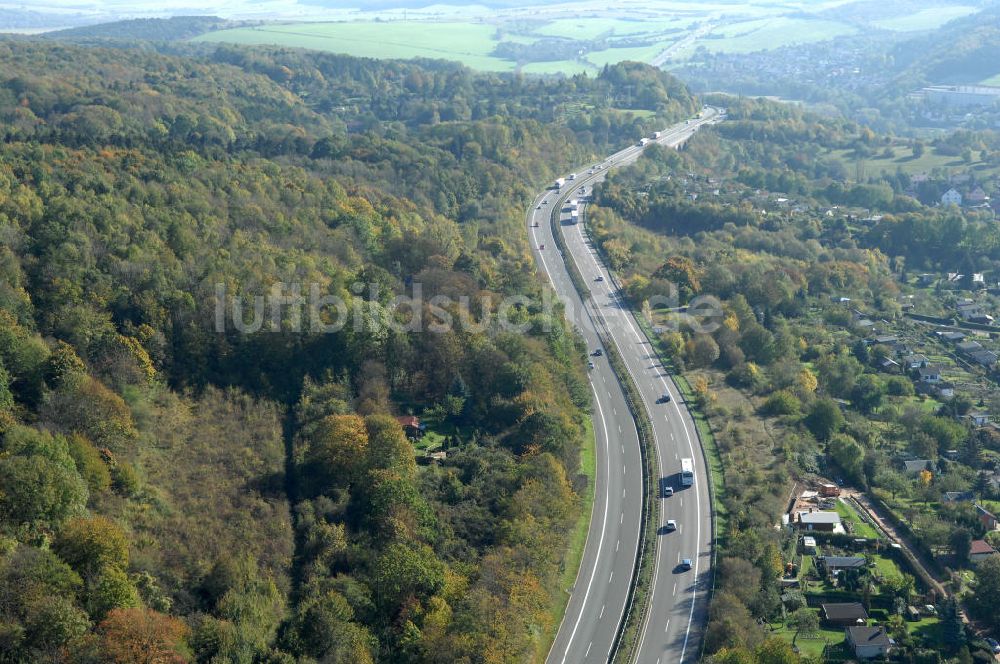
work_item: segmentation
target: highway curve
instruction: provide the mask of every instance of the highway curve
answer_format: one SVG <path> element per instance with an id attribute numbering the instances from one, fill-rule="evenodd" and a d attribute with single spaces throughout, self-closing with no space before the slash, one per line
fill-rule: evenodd
<path id="1" fill-rule="evenodd" d="M 566 308 L 567 317 L 583 336 L 591 351 L 604 350 L 597 329 L 603 329 L 623 360 L 653 424 L 659 478 L 675 488 L 675 496 L 661 499 L 655 559 L 642 563 L 654 565 L 652 598 L 642 624 L 636 659 L 640 664 L 696 660 L 706 614 L 712 550 L 712 511 L 709 498 L 707 470 L 692 419 L 680 395 L 621 296 L 617 284 L 586 237 L 583 223 L 572 224 L 568 212 L 560 214 L 560 227 L 568 256 L 562 256 L 552 234 L 551 209 L 570 188 L 587 193 L 612 168 L 631 163 L 641 155 L 643 148 L 635 144 L 592 166 L 584 167 L 561 191 L 549 189 L 537 196 L 526 218 L 536 260 Z M 597 464 L 595 500 L 584 556 L 565 614 L 547 660 L 549 664 L 608 662 L 624 617 L 639 547 L 643 482 L 638 433 L 617 378 L 604 355 L 591 358 L 595 367 L 590 371 Z M 674 147 L 681 144 L 703 125 L 720 120 L 717 109 L 707 108 L 697 117 L 663 131 L 655 142 Z M 693 458 L 696 479 L 693 487 L 682 488 L 678 476 L 681 458 Z M 571 260 L 588 285 L 589 293 L 578 294 L 565 263 Z M 684 557 L 692 560 L 692 570 L 681 570 L 679 564 Z M 677 530 L 666 532 L 667 519 L 676 521 Z M 657 404 L 666 393 L 671 401 Z"/>

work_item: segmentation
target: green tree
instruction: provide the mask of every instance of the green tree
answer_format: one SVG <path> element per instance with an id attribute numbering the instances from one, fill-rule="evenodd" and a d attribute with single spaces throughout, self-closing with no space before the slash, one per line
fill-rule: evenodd
<path id="1" fill-rule="evenodd" d="M 815 634 L 819 628 L 819 616 L 815 611 L 807 607 L 803 607 L 795 611 L 789 618 L 789 625 L 794 628 L 797 632 L 809 635 Z"/>
<path id="2" fill-rule="evenodd" d="M 850 395 L 851 402 L 863 413 L 871 413 L 878 409 L 882 402 L 885 392 L 885 387 L 877 377 L 870 374 L 866 374 L 859 377 Z"/>
<path id="3" fill-rule="evenodd" d="M 863 467 L 864 457 L 864 450 L 858 442 L 848 435 L 838 434 L 831 439 L 828 449 L 830 456 L 852 482 L 864 486 L 865 480 Z"/>
<path id="4" fill-rule="evenodd" d="M 775 416 L 786 415 L 794 415 L 798 414 L 801 407 L 801 402 L 794 394 L 787 390 L 781 390 L 771 395 L 765 402 L 761 409 L 763 414 Z"/>
<path id="5" fill-rule="evenodd" d="M 372 586 L 377 603 L 389 616 L 408 599 L 425 599 L 439 591 L 444 583 L 444 565 L 437 558 L 428 546 L 420 544 L 406 544 L 397 542 L 391 544 L 375 558 L 371 575 Z"/>
<path id="6" fill-rule="evenodd" d="M 92 619 L 99 621 L 105 617 L 110 611 L 116 609 L 135 608 L 140 606 L 138 591 L 128 576 L 126 572 L 118 567 L 109 565 L 98 571 L 87 584 L 85 605 Z"/>
<path id="7" fill-rule="evenodd" d="M 72 516 L 84 513 L 87 498 L 87 487 L 77 473 L 41 456 L 25 456 L 17 455 L 0 459 L 0 518 L 10 524 L 53 526 Z"/>
<path id="8" fill-rule="evenodd" d="M 85 437 L 74 432 L 67 437 L 69 452 L 75 463 L 77 470 L 86 482 L 91 495 L 99 494 L 108 490 L 111 485 L 111 473 L 100 453 Z"/>
<path id="9" fill-rule="evenodd" d="M 829 399 L 822 398 L 816 400 L 811 407 L 805 419 L 806 426 L 818 440 L 827 440 L 843 426 L 844 418 L 837 403 Z"/>
<path id="10" fill-rule="evenodd" d="M 972 603 L 976 610 L 978 616 L 985 621 L 994 629 L 1000 629 L 1000 556 L 991 556 L 979 563 L 976 569 L 977 584 L 974 591 Z"/>
<path id="11" fill-rule="evenodd" d="M 129 543 L 125 533 L 114 521 L 102 516 L 75 518 L 68 522 L 60 529 L 53 546 L 56 553 L 76 570 L 85 576 L 96 573 L 108 567 L 115 567 L 122 570 L 127 569 L 129 561 Z"/>
<path id="12" fill-rule="evenodd" d="M 965 528 L 956 528 L 952 533 L 949 539 L 953 553 L 958 564 L 965 566 L 969 564 L 969 559 L 972 543 L 972 534 Z"/>

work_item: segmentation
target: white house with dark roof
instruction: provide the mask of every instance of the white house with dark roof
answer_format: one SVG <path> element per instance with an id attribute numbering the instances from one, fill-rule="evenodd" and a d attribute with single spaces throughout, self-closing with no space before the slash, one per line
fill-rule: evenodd
<path id="1" fill-rule="evenodd" d="M 955 188 L 951 188 L 941 196 L 941 205 L 945 206 L 952 205 L 961 206 L 963 201 L 962 195 Z"/>
<path id="2" fill-rule="evenodd" d="M 798 522 L 801 530 L 816 531 L 835 532 L 842 528 L 840 515 L 834 511 L 813 511 L 809 512 L 800 512 Z"/>
<path id="3" fill-rule="evenodd" d="M 927 366 L 918 369 L 919 378 L 921 382 L 932 384 L 939 383 L 941 380 L 941 373 L 939 368 L 935 366 Z"/>
<path id="4" fill-rule="evenodd" d="M 893 644 L 884 627 L 857 626 L 845 628 L 846 643 L 854 652 L 855 656 L 861 659 L 870 659 L 887 656 Z"/>

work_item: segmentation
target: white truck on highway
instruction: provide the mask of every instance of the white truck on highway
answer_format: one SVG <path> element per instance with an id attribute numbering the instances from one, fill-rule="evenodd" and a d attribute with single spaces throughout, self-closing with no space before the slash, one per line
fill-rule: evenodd
<path id="1" fill-rule="evenodd" d="M 574 224 L 578 224 L 579 220 L 579 210 L 577 209 L 573 209 L 571 213 L 571 223 Z"/>
<path id="2" fill-rule="evenodd" d="M 563 188 L 562 187 L 565 183 L 565 179 L 563 178 L 557 178 L 554 183 L 554 188 L 559 189 Z"/>
<path id="3" fill-rule="evenodd" d="M 694 479 L 693 460 L 690 458 L 683 458 L 681 461 L 681 469 L 680 478 L 682 486 L 690 486 L 694 484 Z"/>
<path id="4" fill-rule="evenodd" d="M 662 136 L 662 132 L 658 131 L 657 131 L 652 134 L 652 138 L 654 139 L 658 139 Z"/>

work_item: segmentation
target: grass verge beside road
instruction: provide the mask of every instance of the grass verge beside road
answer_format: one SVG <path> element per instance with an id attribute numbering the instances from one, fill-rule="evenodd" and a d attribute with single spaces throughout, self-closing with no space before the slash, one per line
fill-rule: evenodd
<path id="1" fill-rule="evenodd" d="M 559 628 L 571 595 L 569 589 L 573 587 L 577 580 L 591 522 L 595 493 L 596 471 L 596 438 L 591 417 L 586 417 L 585 445 L 581 450 L 580 467 L 579 472 L 586 477 L 587 484 L 582 496 L 583 502 L 581 511 L 571 533 L 568 546 L 563 556 L 563 566 L 559 582 L 559 591 L 548 611 L 548 620 L 544 630 L 538 636 L 534 662 L 541 664 L 545 661 Z"/>
<path id="2" fill-rule="evenodd" d="M 683 397 L 697 429 L 709 471 L 711 499 L 714 518 L 716 543 L 724 538 L 727 525 L 727 513 L 725 507 L 720 501 L 725 489 L 724 471 L 720 453 L 707 417 L 700 405 L 687 379 L 673 370 L 672 365 L 659 340 L 650 327 L 649 322 L 639 313 L 635 317 L 644 333 L 650 340 L 662 365 L 666 367 L 671 367 L 670 372 L 675 384 Z"/>

